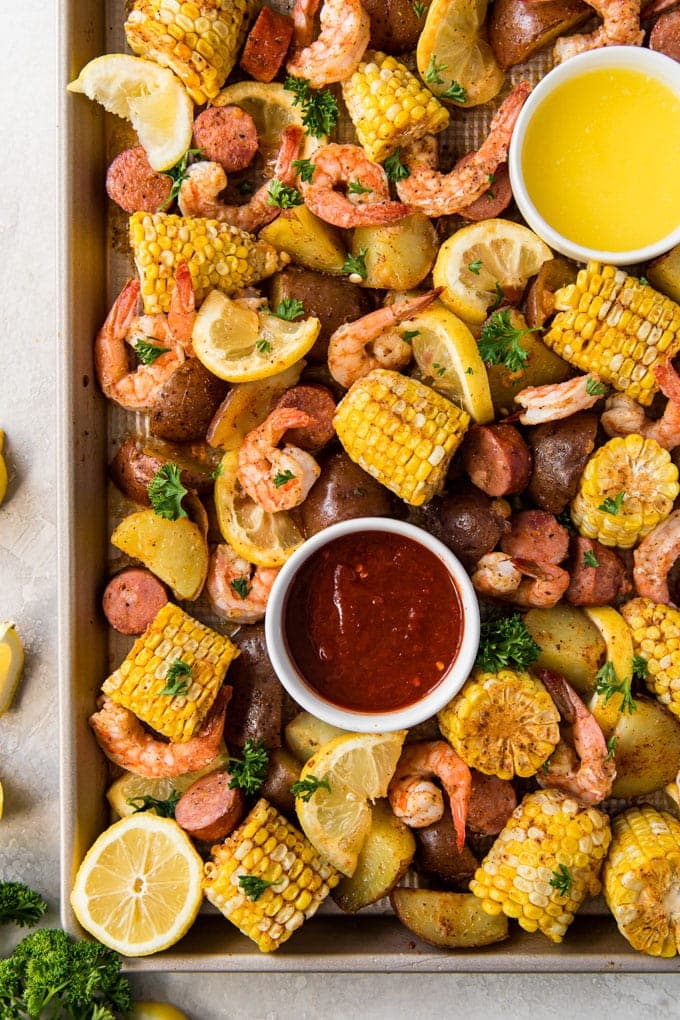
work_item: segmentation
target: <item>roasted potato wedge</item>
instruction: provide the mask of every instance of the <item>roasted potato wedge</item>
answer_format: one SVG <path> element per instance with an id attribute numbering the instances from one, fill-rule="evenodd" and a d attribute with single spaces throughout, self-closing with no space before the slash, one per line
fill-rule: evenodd
<path id="1" fill-rule="evenodd" d="M 663 787 L 674 779 L 680 770 L 680 722 L 663 706 L 652 699 L 635 697 L 636 710 L 632 714 L 622 713 L 614 729 L 616 775 L 611 796 L 625 798 L 648 794 Z"/>
<path id="2" fill-rule="evenodd" d="M 554 293 L 563 286 L 575 282 L 577 274 L 576 266 L 565 259 L 557 257 L 548 260 L 542 265 L 536 277 L 529 287 L 526 300 L 526 316 L 528 325 L 532 328 L 542 327 L 546 321 L 555 311 Z"/>
<path id="3" fill-rule="evenodd" d="M 563 602 L 551 609 L 531 609 L 524 617 L 524 623 L 532 636 L 542 650 L 536 664 L 562 674 L 579 695 L 586 698 L 592 695 L 595 684 L 595 674 L 602 664 L 606 653 L 605 642 L 597 629 L 582 610 Z"/>
<path id="4" fill-rule="evenodd" d="M 581 0 L 550 0 L 540 3 L 534 3 L 529 0 L 494 0 L 489 23 L 489 39 L 496 59 L 501 68 L 506 69 L 525 61 L 534 53 L 585 21 L 592 12 Z"/>
<path id="5" fill-rule="evenodd" d="M 649 263 L 646 269 L 646 275 L 651 285 L 677 302 L 680 302 L 680 245 L 676 245 L 673 249 Z"/>
<path id="6" fill-rule="evenodd" d="M 285 741 L 288 747 L 297 760 L 304 764 L 323 744 L 338 736 L 343 735 L 346 731 L 318 719 L 309 713 L 304 711 L 299 713 L 285 726 Z"/>
<path id="7" fill-rule="evenodd" d="M 199 526 L 187 518 L 180 518 L 173 521 L 160 517 L 151 509 L 136 512 L 125 517 L 113 532 L 110 542 L 118 549 L 141 562 L 153 573 L 170 587 L 176 599 L 194 601 L 201 592 L 207 575 L 209 558 L 207 544 Z"/>
<path id="8" fill-rule="evenodd" d="M 484 912 L 480 900 L 471 893 L 442 892 L 431 890 L 396 888 L 390 895 L 391 904 L 400 921 L 418 937 L 438 947 L 451 949 L 480 947 L 496 943 L 508 937 L 508 920 L 504 914 L 489 915 Z"/>
<path id="9" fill-rule="evenodd" d="M 514 400 L 515 395 L 525 387 L 545 385 L 565 381 L 571 373 L 571 367 L 551 350 L 534 334 L 526 332 L 521 336 L 520 344 L 527 351 L 528 357 L 523 368 L 517 371 L 510 371 L 505 365 L 501 364 L 487 366 L 487 370 L 492 399 L 496 415 L 503 415 L 517 410 Z M 513 311 L 510 318 L 514 328 L 526 328 L 527 324 L 519 312 Z"/>
<path id="10" fill-rule="evenodd" d="M 434 263 L 438 248 L 438 239 L 433 224 L 423 213 L 415 212 L 396 223 L 375 227 L 359 227 L 354 230 L 351 245 L 352 254 L 356 256 L 365 251 L 366 279 L 361 284 L 366 287 L 403 291 L 416 287 L 428 274 Z"/>
<path id="11" fill-rule="evenodd" d="M 351 877 L 343 877 L 332 893 L 333 899 L 343 911 L 353 913 L 386 896 L 394 887 L 403 875 L 412 861 L 415 851 L 415 840 L 411 831 L 392 811 L 387 800 L 379 800 L 371 807 L 371 826 L 359 855 L 356 869 Z"/>
<path id="12" fill-rule="evenodd" d="M 275 220 L 260 231 L 260 238 L 272 244 L 277 250 L 287 252 L 295 262 L 314 270 L 340 275 L 347 254 L 339 232 L 333 227 L 316 217 L 303 204 L 284 211 Z"/>

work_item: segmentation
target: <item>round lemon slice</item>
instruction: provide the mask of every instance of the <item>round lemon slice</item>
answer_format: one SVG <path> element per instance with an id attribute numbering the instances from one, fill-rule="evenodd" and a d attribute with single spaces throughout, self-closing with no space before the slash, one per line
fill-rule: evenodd
<path id="1" fill-rule="evenodd" d="M 83 69 L 77 79 L 68 85 L 68 91 L 81 93 L 102 104 L 107 111 L 130 121 L 146 151 L 150 164 L 155 170 L 164 171 L 175 165 L 191 145 L 193 122 L 193 104 L 181 81 L 169 70 L 142 58 L 124 54 L 107 54 L 92 60 Z"/>
<path id="2" fill-rule="evenodd" d="M 22 643 L 12 622 L 0 622 L 0 716 L 9 709 L 19 682 L 24 663 L 24 655 Z"/>
<path id="3" fill-rule="evenodd" d="M 121 819 L 137 812 L 139 805 L 148 797 L 161 802 L 169 799 L 173 793 L 183 794 L 196 780 L 218 769 L 226 767 L 228 755 L 224 749 L 213 762 L 201 770 L 170 778 L 151 779 L 126 772 L 112 783 L 106 794 L 107 798 L 112 809 Z"/>
<path id="4" fill-rule="evenodd" d="M 435 286 L 444 288 L 440 299 L 467 323 L 480 324 L 485 320 L 489 307 L 499 298 L 499 290 L 523 289 L 529 278 L 537 273 L 543 263 L 552 257 L 552 251 L 539 237 L 526 227 L 511 221 L 497 218 L 485 220 L 467 225 L 448 238 L 440 248 L 433 270 L 433 278 Z"/>
<path id="5" fill-rule="evenodd" d="M 312 347 L 320 331 L 320 320 L 314 317 L 292 322 L 262 311 L 256 311 L 230 299 L 220 291 L 213 290 L 208 295 L 196 316 L 192 337 L 192 342 L 195 354 L 208 370 L 220 378 L 232 383 L 247 382 L 263 379 L 276 375 L 300 360 Z"/>
<path id="6" fill-rule="evenodd" d="M 296 809 L 299 821 L 308 838 L 318 851 L 343 874 L 351 876 L 356 869 L 358 856 L 371 824 L 371 813 L 368 801 L 386 796 L 389 782 L 396 768 L 406 733 L 402 730 L 384 734 L 348 734 L 337 737 L 322 746 L 304 765 L 300 778 L 301 782 L 312 776 L 319 780 L 326 780 L 330 790 L 320 785 L 308 800 L 296 798 Z"/>
<path id="7" fill-rule="evenodd" d="M 476 423 L 493 422 L 494 411 L 486 369 L 479 353 L 476 340 L 465 323 L 438 301 L 408 322 L 408 330 L 417 334 L 412 338 L 412 347 L 415 360 L 420 371 L 434 389 L 465 410 Z"/>
<path id="8" fill-rule="evenodd" d="M 88 852 L 78 871 L 71 896 L 71 904 L 80 924 L 104 945 L 125 956 L 144 956 L 160 951 L 176 943 L 190 928 L 202 903 L 202 883 L 203 863 L 188 837 L 174 820 L 142 811 L 116 822 L 100 835 Z"/>
<path id="9" fill-rule="evenodd" d="M 212 102 L 213 106 L 235 105 L 241 107 L 252 117 L 257 129 L 260 148 L 278 150 L 283 130 L 291 124 L 296 124 L 303 128 L 301 107 L 294 105 L 295 95 L 279 83 L 261 83 L 253 81 L 244 81 L 230 85 L 222 90 Z M 305 132 L 299 158 L 310 158 L 316 150 L 326 143 L 326 136 L 317 137 Z"/>
<path id="10" fill-rule="evenodd" d="M 631 630 L 622 615 L 611 606 L 584 607 L 583 611 L 599 631 L 605 643 L 606 649 L 606 662 L 611 664 L 615 676 L 611 677 L 615 683 L 631 679 L 633 675 L 634 650 Z M 606 738 L 610 737 L 621 717 L 623 694 L 617 692 L 607 698 L 605 694 L 593 694 L 588 707 L 603 731 Z"/>
<path id="11" fill-rule="evenodd" d="M 466 98 L 459 101 L 461 105 L 472 106 L 486 103 L 500 91 L 506 76 L 498 65 L 483 32 L 487 8 L 487 0 L 431 0 L 425 24 L 419 38 L 416 56 L 419 73 L 439 99 L 449 89 L 452 81 L 465 90 Z"/>

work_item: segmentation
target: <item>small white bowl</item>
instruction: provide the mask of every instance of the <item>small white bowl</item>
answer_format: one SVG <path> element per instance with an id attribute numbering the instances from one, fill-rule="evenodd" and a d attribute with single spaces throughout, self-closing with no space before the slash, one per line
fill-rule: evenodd
<path id="1" fill-rule="evenodd" d="M 478 649 L 480 630 L 479 605 L 469 577 L 458 559 L 444 544 L 422 529 L 400 521 L 374 517 L 367 517 L 345 521 L 331 526 L 311 537 L 290 557 L 277 576 L 269 597 L 265 622 L 266 645 L 273 667 L 284 687 L 300 706 L 321 720 L 349 731 L 371 733 L 388 732 L 413 726 L 432 716 L 449 702 L 461 688 L 471 672 Z M 420 700 L 403 708 L 382 713 L 347 710 L 327 701 L 306 684 L 288 649 L 285 634 L 285 616 L 286 604 L 292 581 L 304 563 L 322 547 L 343 536 L 362 532 L 384 532 L 398 535 L 415 541 L 431 552 L 443 563 L 454 582 L 461 602 L 463 632 L 458 654 L 438 684 Z M 358 662 L 357 671 L 363 669 Z"/>
<path id="2" fill-rule="evenodd" d="M 589 72 L 613 67 L 639 71 L 664 83 L 680 97 L 680 63 L 656 51 L 634 46 L 613 46 L 592 50 L 570 58 L 550 71 L 534 88 L 521 110 L 513 131 L 509 152 L 508 165 L 513 194 L 519 210 L 529 226 L 553 249 L 578 262 L 593 260 L 619 265 L 626 265 L 644 262 L 666 252 L 680 242 L 680 224 L 664 237 L 642 248 L 621 252 L 593 249 L 574 242 L 556 231 L 544 218 L 534 204 L 525 185 L 522 170 L 522 154 L 527 128 L 535 112 L 545 98 L 564 82 Z M 654 186 L 649 182 L 641 182 L 641 186 Z"/>

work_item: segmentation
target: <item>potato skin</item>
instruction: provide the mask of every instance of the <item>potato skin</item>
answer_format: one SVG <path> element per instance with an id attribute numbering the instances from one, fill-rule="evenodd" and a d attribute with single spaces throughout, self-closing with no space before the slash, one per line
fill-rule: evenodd
<path id="1" fill-rule="evenodd" d="M 355 463 L 341 450 L 332 454 L 322 466 L 322 473 L 301 507 L 302 524 L 307 538 L 333 523 L 363 516 L 394 516 L 394 502 L 389 492 Z"/>
<path id="2" fill-rule="evenodd" d="M 198 525 L 187 518 L 181 518 L 171 521 L 157 515 L 149 508 L 129 515 L 122 520 L 111 535 L 111 543 L 123 552 L 141 562 L 162 581 L 168 585 L 177 599 L 191 601 L 198 597 L 204 585 L 208 569 L 208 550 L 206 541 Z"/>
<path id="3" fill-rule="evenodd" d="M 525 435 L 533 452 L 533 471 L 527 492 L 536 505 L 543 510 L 558 515 L 575 494 L 582 473 L 595 445 L 599 417 L 591 412 L 582 412 L 565 419 L 545 423 L 526 430 Z"/>
<path id="4" fill-rule="evenodd" d="M 492 944 L 508 938 L 508 919 L 503 913 L 491 916 L 483 911 L 480 900 L 471 893 L 444 892 L 423 889 L 397 888 L 390 895 L 391 904 L 400 921 L 411 931 L 425 941 L 442 948 L 474 948 Z"/>
<path id="5" fill-rule="evenodd" d="M 591 15 L 591 9 L 578 0 L 551 0 L 541 3 L 534 3 L 529 0 L 494 0 L 489 23 L 489 39 L 498 64 L 505 70 L 528 59 L 531 55 L 571 29 L 585 21 Z"/>
<path id="6" fill-rule="evenodd" d="M 447 804 L 445 812 L 440 820 L 424 828 L 415 830 L 418 846 L 416 860 L 417 869 L 437 880 L 465 891 L 469 882 L 480 863 L 466 845 L 458 852 L 450 809 Z"/>
<path id="7" fill-rule="evenodd" d="M 297 824 L 295 808 L 295 797 L 291 790 L 291 786 L 299 779 L 301 768 L 299 761 L 285 748 L 277 748 L 270 753 L 268 773 L 264 783 L 258 794 L 267 799 L 283 814 Z"/>
<path id="8" fill-rule="evenodd" d="M 188 488 L 200 493 L 212 492 L 213 484 L 210 466 L 186 455 L 183 451 L 150 443 L 142 445 L 129 438 L 119 448 L 109 468 L 111 478 L 120 490 L 130 499 L 145 506 L 150 506 L 148 494 L 148 486 L 155 474 L 167 463 L 174 462 L 180 467 L 181 482 Z"/>
<path id="9" fill-rule="evenodd" d="M 369 48 L 392 54 L 401 54 L 415 49 L 421 31 L 429 8 L 429 0 L 424 1 L 425 10 L 422 17 L 418 17 L 410 0 L 364 0 L 363 5 L 369 14 L 371 22 L 371 32 Z"/>
<path id="10" fill-rule="evenodd" d="M 173 442 L 185 442 L 204 438 L 211 421 L 227 391 L 227 384 L 210 373 L 196 357 L 189 357 L 162 387 L 150 416 L 150 430 L 153 436 Z"/>
<path id="11" fill-rule="evenodd" d="M 636 710 L 632 713 L 621 714 L 614 730 L 616 741 L 615 753 L 616 775 L 611 796 L 625 798 L 648 794 L 663 787 L 674 780 L 680 768 L 680 723 L 664 706 L 653 700 L 635 695 Z"/>

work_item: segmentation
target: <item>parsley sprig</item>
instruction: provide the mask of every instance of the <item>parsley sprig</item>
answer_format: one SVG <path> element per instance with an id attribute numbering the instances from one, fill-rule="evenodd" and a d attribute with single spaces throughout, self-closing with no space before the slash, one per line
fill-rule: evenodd
<path id="1" fill-rule="evenodd" d="M 596 557 L 592 550 L 586 550 L 583 557 L 583 566 L 595 568 L 599 567 L 599 562 Z"/>
<path id="2" fill-rule="evenodd" d="M 475 666 L 485 671 L 495 673 L 511 665 L 516 669 L 523 670 L 540 656 L 540 649 L 525 625 L 518 612 L 509 617 L 494 618 L 486 620 L 481 624 L 480 635 L 480 643 Z"/>
<path id="3" fill-rule="evenodd" d="M 290 791 L 295 797 L 307 802 L 311 799 L 312 795 L 320 788 L 324 788 L 331 793 L 331 788 L 327 778 L 321 779 L 311 774 L 305 779 L 294 782 L 290 787 Z"/>
<path id="4" fill-rule="evenodd" d="M 161 467 L 152 478 L 147 488 L 148 497 L 154 511 L 158 516 L 171 521 L 188 516 L 182 505 L 182 499 L 187 493 L 187 489 L 183 486 L 180 476 L 180 470 L 176 463 L 170 462 Z"/>
<path id="5" fill-rule="evenodd" d="M 549 882 L 550 886 L 556 889 L 559 894 L 565 897 L 568 896 L 571 889 L 573 880 L 569 868 L 563 864 L 559 864 L 557 868 L 552 872 L 552 876 Z"/>
<path id="6" fill-rule="evenodd" d="M 166 176 L 170 177 L 172 184 L 168 198 L 159 208 L 156 212 L 162 212 L 169 208 L 177 197 L 179 193 L 181 185 L 188 176 L 188 169 L 192 162 L 197 159 L 201 159 L 203 154 L 200 149 L 188 149 L 179 161 L 171 168 L 163 172 Z"/>
<path id="7" fill-rule="evenodd" d="M 140 337 L 133 343 L 133 348 L 140 361 L 145 365 L 152 365 L 161 355 L 170 351 L 170 349 L 150 342 L 142 337 Z"/>
<path id="8" fill-rule="evenodd" d="M 598 507 L 599 510 L 617 516 L 621 509 L 626 493 L 622 490 L 613 497 L 606 497 Z"/>
<path id="9" fill-rule="evenodd" d="M 607 390 L 606 385 L 597 379 L 591 376 L 589 376 L 586 383 L 586 393 L 590 396 L 600 396 L 605 394 Z"/>
<path id="10" fill-rule="evenodd" d="M 358 178 L 355 180 L 351 180 L 348 185 L 348 194 L 364 194 L 371 193 L 373 189 L 364 186 Z"/>
<path id="11" fill-rule="evenodd" d="M 256 902 L 262 895 L 267 888 L 276 884 L 275 880 L 267 880 L 258 876 L 248 875 L 241 875 L 239 878 L 239 885 L 247 897 Z"/>
<path id="12" fill-rule="evenodd" d="M 393 182 L 397 182 L 407 178 L 411 175 L 407 166 L 402 163 L 400 157 L 400 150 L 398 147 L 391 156 L 386 158 L 383 164 L 384 169 L 389 181 Z"/>
<path id="13" fill-rule="evenodd" d="M 36 925 L 47 910 L 47 905 L 39 894 L 21 882 L 6 881 L 0 883 L 0 925 L 12 923 L 22 927 Z"/>
<path id="14" fill-rule="evenodd" d="M 240 599 L 245 600 L 248 596 L 252 588 L 249 578 L 244 576 L 230 581 L 230 586 L 238 596 Z"/>
<path id="15" fill-rule="evenodd" d="M 456 102 L 463 103 L 467 102 L 467 90 L 455 80 L 451 80 L 450 84 L 445 91 L 439 94 L 439 98 L 450 99 Z"/>
<path id="16" fill-rule="evenodd" d="M 330 91 L 324 89 L 318 91 L 312 90 L 308 79 L 287 76 L 283 87 L 294 94 L 293 105 L 302 107 L 302 122 L 308 133 L 318 137 L 329 134 L 337 122 L 339 114 L 337 101 Z"/>
<path id="17" fill-rule="evenodd" d="M 133 807 L 135 813 L 148 810 L 154 810 L 156 814 L 162 817 L 174 818 L 176 806 L 181 796 L 179 790 L 173 789 L 166 799 L 160 799 L 156 798 L 151 795 L 146 795 L 135 797 L 130 797 L 126 799 L 127 804 Z"/>
<path id="18" fill-rule="evenodd" d="M 304 306 L 302 301 L 296 298 L 285 297 L 281 300 L 275 309 L 270 309 L 270 313 L 279 318 L 284 320 L 291 321 L 304 314 Z"/>
<path id="19" fill-rule="evenodd" d="M 289 209 L 303 204 L 303 200 L 302 196 L 298 190 L 285 184 L 277 178 L 273 178 L 270 183 L 267 199 L 267 205 L 274 206 L 284 209 Z"/>
<path id="20" fill-rule="evenodd" d="M 363 279 L 367 279 L 367 270 L 365 260 L 368 249 L 363 247 L 356 255 L 348 254 L 342 267 L 342 272 L 351 276 L 356 275 Z"/>
<path id="21" fill-rule="evenodd" d="M 185 662 L 178 658 L 170 666 L 166 675 L 166 684 L 164 689 L 160 693 L 161 695 L 178 696 L 183 696 L 187 694 L 190 686 L 187 677 L 191 677 L 192 673 L 192 668 L 190 664 Z"/>
<path id="22" fill-rule="evenodd" d="M 301 181 L 309 183 L 312 179 L 316 166 L 310 159 L 301 159 L 299 160 L 293 160 L 292 165 L 296 170 Z"/>
<path id="23" fill-rule="evenodd" d="M 287 469 L 282 472 L 278 472 L 273 478 L 275 488 L 280 488 L 288 482 L 292 480 L 296 477 L 294 473 L 291 470 Z"/>
<path id="24" fill-rule="evenodd" d="M 263 741 L 255 742 L 249 739 L 244 745 L 242 758 L 228 758 L 228 765 L 231 776 L 229 788 L 240 788 L 247 794 L 252 794 L 258 791 L 266 779 L 269 761 L 269 755 Z"/>
<path id="25" fill-rule="evenodd" d="M 622 714 L 626 713 L 632 714 L 636 711 L 637 706 L 631 692 L 632 677 L 619 680 L 613 663 L 608 659 L 596 674 L 595 692 L 603 698 L 604 706 L 616 693 L 621 694 L 622 698 L 619 710 Z"/>
<path id="26" fill-rule="evenodd" d="M 489 365 L 503 365 L 513 372 L 523 370 L 528 358 L 528 351 L 522 345 L 520 341 L 525 334 L 535 331 L 528 328 L 516 328 L 512 323 L 510 309 L 503 309 L 492 314 L 483 327 L 478 343 L 480 356 Z"/>

